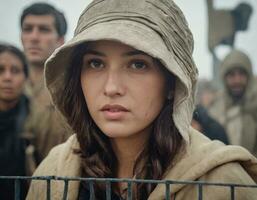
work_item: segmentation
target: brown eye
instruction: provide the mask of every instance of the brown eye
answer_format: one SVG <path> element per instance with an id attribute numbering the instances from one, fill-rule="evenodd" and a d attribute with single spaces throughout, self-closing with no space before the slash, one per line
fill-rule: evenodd
<path id="1" fill-rule="evenodd" d="M 100 69 L 104 67 L 104 65 L 102 61 L 98 59 L 93 59 L 89 61 L 88 62 L 88 66 L 94 69 Z"/>
<path id="2" fill-rule="evenodd" d="M 26 27 L 22 27 L 22 32 L 27 33 L 31 32 L 33 28 L 30 26 L 24 26 Z"/>
<path id="3" fill-rule="evenodd" d="M 143 61 L 135 61 L 131 64 L 131 68 L 139 70 L 141 69 L 145 69 L 147 66 L 147 64 Z"/>
<path id="4" fill-rule="evenodd" d="M 2 66 L 0 66 L 0 74 L 2 74 L 5 70 L 6 69 Z"/>
<path id="5" fill-rule="evenodd" d="M 19 68 L 14 66 L 14 67 L 11 68 L 11 73 L 16 74 L 22 73 L 22 70 Z"/>
<path id="6" fill-rule="evenodd" d="M 42 26 L 42 27 L 39 28 L 40 32 L 45 33 L 50 33 L 51 31 L 51 29 L 47 27 Z"/>

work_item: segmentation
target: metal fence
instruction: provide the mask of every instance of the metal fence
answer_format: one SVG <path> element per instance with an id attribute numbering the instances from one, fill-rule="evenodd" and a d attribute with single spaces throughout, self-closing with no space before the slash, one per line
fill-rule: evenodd
<path id="1" fill-rule="evenodd" d="M 144 183 L 149 184 L 164 184 L 166 189 L 165 192 L 165 200 L 171 200 L 170 193 L 173 185 L 177 184 L 188 185 L 193 185 L 197 186 L 198 191 L 198 195 L 197 200 L 203 200 L 203 186 L 214 186 L 225 187 L 230 189 L 230 197 L 227 198 L 231 200 L 236 200 L 235 195 L 235 188 L 255 188 L 257 191 L 257 184 L 253 185 L 245 184 L 221 183 L 214 183 L 199 181 L 185 181 L 163 180 L 151 180 L 129 179 L 105 178 L 92 178 L 70 177 L 44 176 L 24 177 L 26 176 L 0 176 L 0 181 L 5 180 L 13 180 L 15 189 L 15 200 L 20 200 L 21 187 L 22 181 L 26 181 L 37 180 L 46 181 L 47 185 L 46 194 L 46 200 L 51 200 L 51 181 L 60 181 L 64 182 L 63 200 L 68 200 L 68 190 L 69 182 L 74 181 L 83 181 L 89 184 L 90 200 L 95 200 L 94 182 L 101 182 L 105 183 L 106 187 L 106 200 L 111 200 L 111 184 L 116 183 L 127 183 L 127 200 L 132 200 L 132 184 Z"/>

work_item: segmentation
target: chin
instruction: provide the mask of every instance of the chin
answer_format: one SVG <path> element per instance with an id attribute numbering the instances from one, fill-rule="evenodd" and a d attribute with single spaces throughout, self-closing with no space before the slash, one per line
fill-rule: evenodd
<path id="1" fill-rule="evenodd" d="M 1 98 L 3 101 L 8 102 L 14 102 L 18 100 L 20 98 L 16 96 L 5 96 Z"/>
<path id="2" fill-rule="evenodd" d="M 124 133 L 124 131 L 120 131 L 114 130 L 116 131 L 103 131 L 104 134 L 108 137 L 113 139 L 118 138 L 126 138 L 132 135 L 128 133 Z"/>
<path id="3" fill-rule="evenodd" d="M 33 65 L 36 66 L 40 66 L 40 65 L 44 66 L 44 64 L 45 60 L 43 60 L 40 58 L 41 59 L 37 58 L 29 58 L 29 62 Z"/>
<path id="4" fill-rule="evenodd" d="M 131 131 L 130 131 L 125 128 L 117 127 L 113 128 L 115 127 L 106 127 L 104 128 L 100 128 L 103 133 L 108 137 L 113 139 L 116 138 L 127 138 L 135 134 L 132 134 L 135 132 Z M 127 131 L 124 131 L 125 130 Z"/>

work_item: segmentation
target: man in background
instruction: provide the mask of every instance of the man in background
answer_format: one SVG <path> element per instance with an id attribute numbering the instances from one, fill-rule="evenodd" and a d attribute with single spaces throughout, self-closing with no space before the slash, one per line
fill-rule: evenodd
<path id="1" fill-rule="evenodd" d="M 224 91 L 219 94 L 210 106 L 209 111 L 210 115 L 223 125 L 228 135 L 229 143 L 235 145 L 240 145 L 248 149 L 252 153 L 257 157 L 257 89 L 256 82 L 254 79 L 252 69 L 252 65 L 250 60 L 246 54 L 238 50 L 232 50 L 224 59 L 221 64 L 221 78 L 223 82 L 224 87 Z"/>
<path id="2" fill-rule="evenodd" d="M 32 161 L 31 165 L 31 174 L 34 170 L 34 169 L 48 153 L 52 147 L 64 141 L 67 137 L 66 133 L 67 131 L 62 121 L 60 116 L 53 106 L 49 95 L 44 83 L 44 64 L 46 60 L 53 52 L 53 51 L 64 43 L 64 37 L 67 30 L 67 24 L 64 15 L 51 5 L 44 3 L 35 3 L 24 9 L 22 13 L 20 21 L 21 29 L 21 39 L 25 54 L 29 63 L 30 71 L 29 82 L 26 88 L 26 92 L 31 99 L 31 108 L 30 106 L 31 113 L 26 125 L 26 135 L 31 141 L 32 145 L 28 153 L 33 154 L 35 159 L 35 166 Z"/>

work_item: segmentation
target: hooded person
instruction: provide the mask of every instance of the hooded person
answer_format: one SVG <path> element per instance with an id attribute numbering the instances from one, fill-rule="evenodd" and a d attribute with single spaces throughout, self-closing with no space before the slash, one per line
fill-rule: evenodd
<path id="1" fill-rule="evenodd" d="M 224 86 L 224 90 L 218 94 L 212 105 L 211 105 L 209 109 L 210 115 L 220 122 L 219 123 L 223 125 L 227 132 L 230 144 L 243 146 L 256 156 L 257 154 L 257 94 L 256 82 L 253 75 L 251 62 L 249 58 L 246 54 L 241 51 L 237 50 L 232 50 L 224 59 L 221 64 L 221 75 L 223 82 Z"/>
<path id="2" fill-rule="evenodd" d="M 54 52 L 47 62 L 45 70 L 46 84 L 50 92 L 53 101 L 75 132 L 65 143 L 55 147 L 37 169 L 34 176 L 52 176 L 109 178 L 107 177 L 142 179 L 203 181 L 245 184 L 255 184 L 257 180 L 257 159 L 243 148 L 236 146 L 225 146 L 222 142 L 212 141 L 190 127 L 194 105 L 194 96 L 197 77 L 197 70 L 192 58 L 193 48 L 193 38 L 182 12 L 172 0 L 97 0 L 90 3 L 80 16 L 74 37 Z M 147 184 L 140 183 L 133 186 L 133 199 L 143 199 L 158 200 L 165 199 L 165 185 Z M 196 198 L 198 194 L 197 186 L 176 184 L 171 186 L 170 194 L 172 198 L 187 200 Z M 71 181 L 67 191 L 68 199 L 90 199 L 90 188 L 82 181 Z M 203 193 L 203 199 L 227 199 L 230 194 L 230 189 L 225 187 L 204 186 Z M 45 199 L 47 184 L 41 180 L 32 180 L 27 199 Z M 51 199 L 63 199 L 64 189 L 64 181 L 51 180 Z M 125 198 L 127 184 L 120 182 L 111 186 L 113 199 Z M 257 196 L 257 191 L 253 189 L 244 189 L 236 188 L 235 192 L 237 199 L 252 199 Z M 98 182 L 94 183 L 96 199 L 105 199 L 105 186 Z"/>

